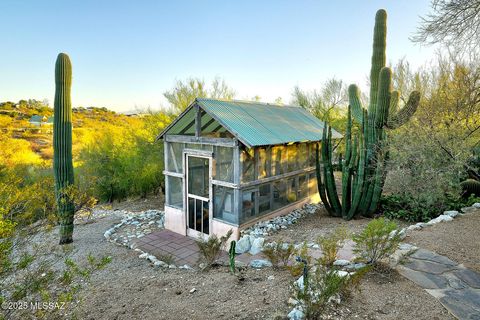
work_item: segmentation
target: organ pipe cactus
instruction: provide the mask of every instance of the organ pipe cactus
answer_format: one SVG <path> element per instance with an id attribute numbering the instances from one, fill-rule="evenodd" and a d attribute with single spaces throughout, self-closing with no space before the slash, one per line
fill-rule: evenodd
<path id="1" fill-rule="evenodd" d="M 60 228 L 60 244 L 72 243 L 74 213 L 75 209 L 74 204 L 71 198 L 71 188 L 74 183 L 74 177 L 72 157 L 72 126 L 71 91 L 72 69 L 70 60 L 67 54 L 61 52 L 57 58 L 55 68 L 55 83 L 56 87 L 54 105 L 54 128 L 53 137 L 54 159 L 53 163 L 55 180 L 55 190 Z"/>
<path id="2" fill-rule="evenodd" d="M 417 91 L 413 91 L 404 107 L 398 110 L 399 92 L 391 90 L 392 73 L 389 67 L 385 67 L 386 55 L 386 21 L 387 15 L 385 10 L 379 10 L 376 14 L 374 32 L 372 62 L 370 76 L 370 101 L 367 109 L 362 107 L 358 88 L 355 84 L 349 87 L 349 102 L 347 126 L 345 137 L 346 150 L 342 168 L 342 193 L 341 202 L 338 196 L 332 169 L 332 154 L 331 127 L 326 123 L 323 132 L 321 156 L 317 149 L 317 179 L 320 196 L 330 214 L 334 216 L 341 216 L 346 219 L 350 219 L 359 214 L 370 216 L 376 211 L 383 188 L 386 175 L 386 167 L 389 157 L 387 141 L 387 130 L 397 128 L 406 123 L 417 110 L 421 94 Z M 353 119 L 359 124 L 359 131 L 357 135 L 352 136 Z"/>

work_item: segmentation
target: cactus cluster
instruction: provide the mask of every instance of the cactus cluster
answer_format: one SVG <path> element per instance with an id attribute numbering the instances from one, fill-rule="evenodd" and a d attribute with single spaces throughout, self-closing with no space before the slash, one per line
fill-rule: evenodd
<path id="1" fill-rule="evenodd" d="M 54 155 L 53 161 L 55 182 L 55 190 L 60 228 L 60 244 L 72 243 L 74 213 L 74 204 L 71 198 L 71 187 L 74 183 L 74 177 L 72 157 L 72 120 L 71 97 L 70 93 L 71 89 L 72 72 L 72 68 L 69 56 L 61 52 L 57 58 L 55 68 L 55 87 L 53 141 Z"/>
<path id="2" fill-rule="evenodd" d="M 402 109 L 398 110 L 399 92 L 391 90 L 392 72 L 390 68 L 385 67 L 386 55 L 386 21 L 387 15 L 385 10 L 379 10 L 376 14 L 374 32 L 372 63 L 370 77 L 370 100 L 367 110 L 361 106 L 359 88 L 355 85 L 350 85 L 348 92 L 349 96 L 348 121 L 345 136 L 346 149 L 344 158 L 341 165 L 342 171 L 342 196 L 340 201 L 338 195 L 333 172 L 332 157 L 332 137 L 330 125 L 326 124 L 323 133 L 321 157 L 317 147 L 317 177 L 319 193 L 322 201 L 331 215 L 350 219 L 357 215 L 371 216 L 377 208 L 384 184 L 386 175 L 386 166 L 389 156 L 386 140 L 387 136 L 386 129 L 395 129 L 406 123 L 416 111 L 420 100 L 420 93 L 414 90 L 410 95 L 408 101 Z M 352 125 L 354 119 L 359 125 L 359 132 L 352 137 Z"/>

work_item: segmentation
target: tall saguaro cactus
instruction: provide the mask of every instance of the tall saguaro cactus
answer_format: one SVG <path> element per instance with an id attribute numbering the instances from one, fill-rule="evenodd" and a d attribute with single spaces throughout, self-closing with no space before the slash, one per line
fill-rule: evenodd
<path id="1" fill-rule="evenodd" d="M 60 53 L 57 58 L 55 68 L 55 83 L 56 87 L 54 105 L 54 129 L 53 136 L 54 158 L 55 193 L 57 202 L 59 222 L 60 224 L 60 244 L 72 243 L 73 237 L 74 204 L 71 198 L 71 187 L 74 182 L 74 177 L 72 157 L 72 119 L 71 96 L 72 67 L 68 55 L 64 53 Z"/>
<path id="2" fill-rule="evenodd" d="M 349 85 L 349 103 L 347 128 L 345 136 L 346 146 L 345 158 L 342 167 L 342 201 L 339 200 L 333 174 L 332 157 L 331 129 L 327 123 L 324 128 L 322 144 L 321 160 L 317 151 L 317 176 L 319 192 L 327 210 L 334 216 L 342 216 L 346 219 L 350 219 L 354 216 L 360 214 L 367 216 L 371 216 L 377 208 L 384 184 L 386 175 L 386 164 L 389 158 L 387 139 L 387 129 L 394 129 L 406 123 L 417 110 L 421 94 L 417 91 L 413 91 L 404 107 L 397 111 L 399 96 L 399 92 L 391 90 L 392 70 L 385 66 L 386 56 L 386 23 L 387 15 L 385 10 L 378 10 L 376 14 L 374 32 L 372 62 L 370 76 L 370 100 L 367 110 L 361 106 L 359 88 L 355 85 Z M 356 120 L 360 125 L 359 133 L 352 138 L 352 119 Z"/>

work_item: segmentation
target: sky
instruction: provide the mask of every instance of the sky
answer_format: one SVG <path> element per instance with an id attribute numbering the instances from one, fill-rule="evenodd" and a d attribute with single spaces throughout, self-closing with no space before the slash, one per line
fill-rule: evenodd
<path id="1" fill-rule="evenodd" d="M 433 60 L 435 48 L 413 44 L 408 38 L 415 32 L 421 17 L 430 11 L 430 0 L 339 1 L 276 0 L 268 1 L 199 1 L 175 0 L 165 1 L 81 0 L 45 1 L 0 0 L 0 8 L 2 49 L 0 53 L 0 101 L 17 101 L 21 99 L 48 99 L 52 105 L 54 93 L 54 64 L 58 53 L 65 52 L 70 56 L 73 67 L 72 101 L 74 106 L 99 106 L 122 112 L 147 107 L 154 109 L 169 106 L 162 93 L 174 87 L 176 81 L 196 76 L 209 83 L 216 77 L 221 77 L 235 90 L 237 99 L 250 99 L 258 94 L 265 103 L 280 98 L 289 103 L 294 86 L 309 90 L 318 88 L 327 80 L 334 77 L 348 83 L 356 83 L 365 88 L 370 66 L 374 19 L 376 9 L 385 8 L 388 14 L 387 61 L 393 64 L 403 57 L 415 68 Z"/>

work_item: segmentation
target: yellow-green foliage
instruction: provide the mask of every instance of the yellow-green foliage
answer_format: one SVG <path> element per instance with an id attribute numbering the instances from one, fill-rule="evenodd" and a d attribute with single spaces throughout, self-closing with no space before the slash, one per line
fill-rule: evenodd
<path id="1" fill-rule="evenodd" d="M 125 125 L 102 123 L 96 131 L 87 134 L 83 133 L 81 138 L 84 146 L 80 153 L 78 161 L 80 176 L 94 186 L 94 193 L 100 200 L 109 201 L 125 198 L 131 196 L 145 196 L 151 192 L 157 192 L 163 183 L 163 143 L 154 141 L 156 136 L 172 119 L 164 114 L 150 114 L 144 118 L 138 119 L 124 119 L 128 126 Z"/>
<path id="2" fill-rule="evenodd" d="M 323 255 L 319 260 L 320 263 L 325 266 L 332 266 L 337 257 L 338 250 L 340 249 L 344 242 L 348 238 L 349 234 L 347 229 L 343 227 L 339 227 L 330 234 L 325 236 L 320 236 L 317 240 L 317 242 L 321 248 Z"/>
<path id="3" fill-rule="evenodd" d="M 272 264 L 273 268 L 277 269 L 282 266 L 283 268 L 287 267 L 290 260 L 290 258 L 295 251 L 293 244 L 282 243 L 284 242 L 280 240 L 278 242 L 269 244 L 265 246 L 262 252 Z"/>
<path id="4" fill-rule="evenodd" d="M 401 240 L 401 238 L 398 232 L 391 233 L 397 229 L 397 226 L 395 222 L 387 220 L 383 218 L 374 219 L 368 223 L 361 233 L 353 236 L 352 238 L 355 243 L 353 251 L 359 258 L 367 263 L 374 265 L 378 263 L 382 259 L 393 253 L 397 248 Z"/>

